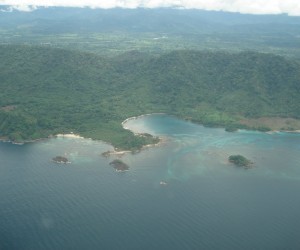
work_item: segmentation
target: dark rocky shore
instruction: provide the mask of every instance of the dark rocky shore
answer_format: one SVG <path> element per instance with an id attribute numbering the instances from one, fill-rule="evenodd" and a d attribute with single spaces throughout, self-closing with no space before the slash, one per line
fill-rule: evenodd
<path id="1" fill-rule="evenodd" d="M 127 171 L 129 170 L 129 166 L 120 160 L 118 159 L 116 159 L 109 163 L 109 165 L 113 166 L 114 169 L 119 172 Z"/>
<path id="2" fill-rule="evenodd" d="M 70 163 L 68 159 L 65 157 L 61 156 L 57 156 L 52 159 L 55 163 L 62 163 L 67 164 L 65 163 Z"/>

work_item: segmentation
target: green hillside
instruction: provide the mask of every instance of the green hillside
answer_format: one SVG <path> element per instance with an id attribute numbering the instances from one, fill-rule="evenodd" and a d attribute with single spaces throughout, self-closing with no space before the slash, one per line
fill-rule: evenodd
<path id="1" fill-rule="evenodd" d="M 106 58 L 83 52 L 36 47 L 1 45 L 0 50 L 0 136 L 9 140 L 20 141 L 42 138 L 59 133 L 75 132 L 85 136 L 110 142 L 116 147 L 126 149 L 138 149 L 142 145 L 153 142 L 154 138 L 134 136 L 132 132 L 122 129 L 121 122 L 126 118 L 146 113 L 164 112 L 211 126 L 248 127 L 240 122 L 244 118 L 275 117 L 285 117 L 300 118 L 300 65 L 296 62 L 274 55 L 249 52 L 234 54 L 220 52 L 190 51 L 176 51 L 158 56 L 135 52 L 131 52 L 112 58 Z"/>

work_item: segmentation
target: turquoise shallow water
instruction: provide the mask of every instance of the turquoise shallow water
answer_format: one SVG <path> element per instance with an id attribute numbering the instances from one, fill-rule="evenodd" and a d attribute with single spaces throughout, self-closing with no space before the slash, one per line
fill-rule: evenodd
<path id="1" fill-rule="evenodd" d="M 145 150 L 137 154 L 127 154 L 121 158 L 130 166 L 130 171 L 123 173 L 116 173 L 109 164 L 115 157 L 103 158 L 100 153 L 112 149 L 109 145 L 91 140 L 58 138 L 20 146 L 0 142 L 0 249 L 299 249 L 300 243 L 300 153 L 300 135 L 284 133 L 269 134 L 249 131 L 240 131 L 236 133 L 228 133 L 221 129 L 211 129 L 163 115 L 152 115 L 129 121 L 126 126 L 138 132 L 146 132 L 169 137 L 166 145 Z M 255 162 L 255 168 L 247 170 L 235 167 L 226 161 L 230 154 L 242 154 Z M 73 163 L 61 166 L 51 162 L 53 156 L 65 154 Z M 159 184 L 163 180 L 169 184 L 163 187 Z"/>

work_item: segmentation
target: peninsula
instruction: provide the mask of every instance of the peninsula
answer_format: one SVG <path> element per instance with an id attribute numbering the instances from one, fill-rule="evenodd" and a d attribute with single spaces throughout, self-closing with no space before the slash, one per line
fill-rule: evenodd
<path id="1" fill-rule="evenodd" d="M 122 122 L 128 118 L 151 113 L 164 113 L 212 127 L 225 127 L 229 131 L 240 129 L 254 129 L 263 131 L 278 130 L 300 130 L 300 93 L 299 89 L 300 73 L 300 64 L 290 59 L 276 55 L 253 52 L 230 53 L 228 52 L 187 50 L 166 52 L 156 55 L 145 53 L 127 53 L 110 57 L 104 57 L 96 54 L 79 51 L 47 47 L 12 45 L 0 45 L 0 73 L 2 77 L 0 85 L 0 139 L 20 143 L 48 137 L 52 135 L 73 133 L 82 137 L 100 140 L 110 143 L 119 151 L 138 151 L 145 145 L 156 144 L 159 139 L 148 134 L 136 134 L 122 127 Z"/>

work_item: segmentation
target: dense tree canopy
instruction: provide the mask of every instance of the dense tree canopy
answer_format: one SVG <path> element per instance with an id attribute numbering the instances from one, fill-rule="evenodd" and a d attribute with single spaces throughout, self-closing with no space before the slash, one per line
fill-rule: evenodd
<path id="1" fill-rule="evenodd" d="M 179 51 L 158 55 L 151 55 L 146 53 L 132 52 L 120 55 L 113 58 L 107 58 L 84 52 L 36 47 L 0 45 L 0 136 L 11 140 L 20 141 L 46 137 L 53 134 L 73 131 L 84 136 L 111 142 L 118 148 L 137 148 L 153 140 L 149 137 L 135 137 L 133 133 L 122 128 L 121 122 L 128 117 L 153 112 L 164 112 L 212 126 L 230 126 L 243 127 L 238 121 L 244 117 L 253 117 L 272 116 L 300 118 L 300 66 L 297 62 L 274 55 L 250 52 L 234 53 L 195 51 Z"/>

